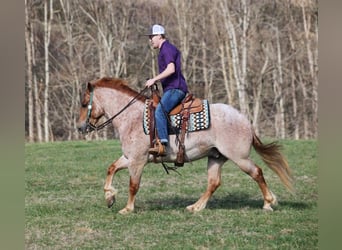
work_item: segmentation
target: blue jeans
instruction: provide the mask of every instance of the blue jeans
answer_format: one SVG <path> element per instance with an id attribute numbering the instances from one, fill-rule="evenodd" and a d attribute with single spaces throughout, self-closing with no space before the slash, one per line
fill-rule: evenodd
<path id="1" fill-rule="evenodd" d="M 183 100 L 186 95 L 182 90 L 176 89 L 170 89 L 164 93 L 159 103 L 156 108 L 155 115 L 157 133 L 159 138 L 162 143 L 168 143 L 168 120 L 167 116 L 172 109 L 176 106 Z"/>

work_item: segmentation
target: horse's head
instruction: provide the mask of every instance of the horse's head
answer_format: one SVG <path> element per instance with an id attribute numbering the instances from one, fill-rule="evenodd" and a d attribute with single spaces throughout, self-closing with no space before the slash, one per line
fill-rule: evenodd
<path id="1" fill-rule="evenodd" d="M 87 133 L 92 131 L 95 129 L 95 125 L 98 121 L 104 114 L 104 111 L 97 99 L 95 93 L 95 87 L 92 83 L 87 83 L 87 88 L 83 95 L 81 99 L 81 104 L 78 123 L 77 124 L 77 128 L 79 132 L 83 133 Z"/>

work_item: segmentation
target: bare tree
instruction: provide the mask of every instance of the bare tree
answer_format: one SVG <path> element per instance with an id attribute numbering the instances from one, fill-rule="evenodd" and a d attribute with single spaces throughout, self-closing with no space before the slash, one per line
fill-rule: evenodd
<path id="1" fill-rule="evenodd" d="M 261 100 L 263 88 L 264 77 L 266 73 L 269 63 L 269 58 L 268 53 L 266 48 L 261 49 L 266 52 L 264 52 L 265 57 L 263 65 L 260 71 L 258 79 L 256 83 L 256 86 L 254 90 L 255 91 L 253 97 L 254 97 L 253 104 L 253 126 L 255 130 L 255 131 L 258 135 L 260 133 L 259 126 L 259 121 L 261 105 Z"/>
<path id="2" fill-rule="evenodd" d="M 50 137 L 49 110 L 49 88 L 50 80 L 49 59 L 49 49 L 50 41 L 51 29 L 51 25 L 53 18 L 53 1 L 51 0 L 45 0 L 44 3 L 44 39 L 45 71 L 45 80 L 44 101 L 44 136 L 45 142 L 49 142 Z"/>
<path id="3" fill-rule="evenodd" d="M 176 21 L 177 25 L 177 31 L 179 39 L 180 49 L 182 53 L 182 63 L 184 78 L 189 79 L 188 75 L 190 70 L 188 70 L 190 52 L 191 48 L 191 41 L 193 30 L 193 24 L 194 20 L 192 20 L 193 14 L 191 10 L 193 5 L 193 1 L 173 0 L 168 2 L 173 8 L 175 12 L 175 16 L 174 17 Z"/>
<path id="4" fill-rule="evenodd" d="M 77 70 L 76 63 L 74 60 L 75 56 L 76 56 L 74 52 L 75 48 L 74 46 L 75 42 L 73 28 L 75 20 L 73 15 L 72 8 L 70 1 L 60 0 L 60 4 L 64 18 L 64 22 L 61 31 L 64 27 L 64 34 L 65 34 L 68 47 L 68 61 L 69 65 L 70 73 L 72 77 L 69 83 L 71 87 L 71 91 L 70 96 L 71 103 L 69 107 L 69 113 L 70 111 L 68 122 L 69 131 L 68 136 L 68 141 L 75 137 L 77 140 L 78 136 L 78 133 L 75 133 L 76 129 L 76 120 L 75 111 L 78 106 L 80 102 L 79 96 L 80 90 L 80 83 L 79 76 Z"/>
<path id="5" fill-rule="evenodd" d="M 39 143 L 43 141 L 43 137 L 42 120 L 41 121 L 42 115 L 41 108 L 42 104 L 39 97 L 39 86 L 37 78 L 37 72 L 38 71 L 34 70 L 32 71 L 33 79 L 34 107 L 35 126 L 36 130 L 36 139 Z M 32 65 L 33 69 L 37 68 L 36 58 L 36 54 L 35 39 L 36 39 L 34 35 L 34 26 L 30 23 L 31 27 L 30 42 L 32 57 L 31 56 L 32 61 Z M 43 86 L 43 83 L 39 85 Z"/>
<path id="6" fill-rule="evenodd" d="M 27 2 L 27 0 L 25 0 L 25 43 L 26 47 L 27 77 L 27 93 L 28 112 L 27 110 L 28 116 L 28 137 L 29 142 L 33 142 L 34 141 L 33 124 L 34 119 L 33 118 L 33 87 L 33 83 L 32 56 L 32 48 L 30 39 L 31 37 L 31 26 L 29 14 L 31 9 Z"/>
<path id="7" fill-rule="evenodd" d="M 274 87 L 275 97 L 275 101 L 277 109 L 276 115 L 275 116 L 275 120 L 276 136 L 284 139 L 286 135 L 285 134 L 285 119 L 284 100 L 283 89 L 284 87 L 282 63 L 282 57 L 279 31 L 278 27 L 275 27 L 276 45 L 276 67 L 273 72 Z"/>
<path id="8" fill-rule="evenodd" d="M 237 87 L 238 94 L 239 100 L 239 104 L 241 112 L 248 115 L 249 113 L 249 109 L 247 104 L 246 87 L 246 74 L 247 56 L 246 58 L 247 49 L 246 38 L 249 21 L 247 6 L 246 1 L 242 1 L 243 9 L 242 20 L 242 29 L 241 44 L 239 44 L 237 38 L 236 29 L 237 25 L 234 25 L 234 20 L 230 10 L 228 6 L 227 1 L 222 0 L 219 2 L 220 6 L 220 10 L 222 11 L 223 23 L 224 21 L 226 31 L 228 35 L 230 50 L 232 58 L 232 64 L 234 76 L 235 83 Z M 242 56 L 240 60 L 240 55 L 239 51 L 241 51 Z"/>
<path id="9" fill-rule="evenodd" d="M 314 124 L 317 122 L 318 118 L 317 116 L 318 112 L 318 96 L 317 89 L 318 91 L 317 64 L 318 47 L 316 43 L 315 49 L 312 48 L 312 44 L 313 42 L 317 43 L 318 39 L 318 21 L 314 20 L 315 32 L 312 32 L 311 29 L 312 20 L 311 19 L 312 15 L 306 11 L 306 8 L 311 8 L 315 1 L 301 0 L 300 5 L 302 12 L 303 23 L 304 33 L 308 64 L 309 64 L 310 79 L 313 85 L 312 89 L 313 101 L 312 99 L 313 118 Z M 313 133 L 317 136 L 317 129 L 315 125 L 313 129 L 314 129 Z"/>

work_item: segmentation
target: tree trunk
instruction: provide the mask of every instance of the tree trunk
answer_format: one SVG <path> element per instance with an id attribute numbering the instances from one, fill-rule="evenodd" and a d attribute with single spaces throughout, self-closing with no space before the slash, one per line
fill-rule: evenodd
<path id="1" fill-rule="evenodd" d="M 229 104 L 235 106 L 237 105 L 236 100 L 236 87 L 235 89 L 236 84 L 234 84 L 233 67 L 231 52 L 231 50 L 228 42 L 226 42 L 224 47 L 226 52 L 228 64 L 228 85 L 230 94 L 229 99 L 230 97 L 230 101 Z"/>
<path id="2" fill-rule="evenodd" d="M 191 2 L 180 0 L 174 0 L 170 2 L 174 5 L 176 13 L 175 17 L 177 22 L 178 31 L 178 35 L 180 39 L 180 50 L 182 54 L 182 62 L 183 74 L 186 80 L 187 78 L 188 80 L 188 69 L 187 71 L 188 60 L 190 49 L 190 38 L 192 27 L 192 21 L 187 19 L 191 19 L 192 18 L 188 18 L 187 13 L 191 13 L 189 6 L 191 6 Z"/>
<path id="3" fill-rule="evenodd" d="M 220 56 L 221 68 L 222 73 L 223 77 L 223 81 L 227 95 L 227 101 L 228 105 L 230 102 L 232 105 L 233 96 L 232 98 L 233 94 L 231 90 L 230 91 L 228 76 L 227 74 L 228 68 L 226 64 L 225 56 L 225 49 L 224 47 L 225 45 L 222 41 L 219 45 Z"/>
<path id="4" fill-rule="evenodd" d="M 318 100 L 318 96 L 317 91 L 318 87 L 317 72 L 317 67 L 314 65 L 317 65 L 317 58 L 314 58 L 314 57 L 311 46 L 311 39 L 310 37 L 314 35 L 310 32 L 311 26 L 311 15 L 306 13 L 305 7 L 305 3 L 301 1 L 302 16 L 303 20 L 303 24 L 305 36 L 305 41 L 308 61 L 311 81 L 312 85 L 312 91 L 313 97 L 312 101 L 313 119 L 314 124 L 316 124 L 318 120 L 317 113 L 318 115 L 318 104 L 317 106 Z M 316 36 L 314 36 L 317 42 L 318 38 L 318 33 L 317 22 L 315 22 Z M 317 127 L 313 126 L 312 130 L 314 130 L 312 132 L 316 137 L 317 133 Z M 316 45 L 316 55 L 318 49 Z"/>
<path id="5" fill-rule="evenodd" d="M 33 70 L 33 86 L 34 110 L 35 124 L 37 141 L 39 142 L 43 142 L 43 138 L 42 123 L 41 118 L 42 117 L 41 106 L 40 97 L 39 92 L 40 94 L 37 78 L 36 72 L 37 71 Z M 33 26 L 31 22 L 31 30 L 30 43 L 32 55 L 32 65 L 33 69 L 37 67 L 36 65 L 36 61 L 35 46 L 34 47 L 35 41 L 34 39 Z M 43 86 L 43 83 L 41 83 L 40 86 Z"/>
<path id="6" fill-rule="evenodd" d="M 235 81 L 236 83 L 238 94 L 239 99 L 240 111 L 248 116 L 248 108 L 246 96 L 245 83 L 245 74 L 246 72 L 244 68 L 246 63 L 246 58 L 243 58 L 243 62 L 240 66 L 240 62 L 238 50 L 239 45 L 237 42 L 235 30 L 229 8 L 226 1 L 220 2 L 223 13 L 226 18 L 225 20 L 225 25 L 229 40 L 232 58 L 232 63 Z M 246 44 L 244 40 L 243 42 L 242 51 L 243 55 L 246 51 Z M 245 22 L 243 25 L 247 25 Z"/>
<path id="7" fill-rule="evenodd" d="M 209 100 L 209 102 L 212 102 L 212 95 L 211 91 L 209 78 L 208 73 L 207 58 L 207 54 L 205 41 L 202 41 L 201 47 L 202 49 L 202 69 L 204 85 L 204 98 Z"/>
<path id="8" fill-rule="evenodd" d="M 298 80 L 301 88 L 303 97 L 302 102 L 302 109 L 301 113 L 303 118 L 303 138 L 305 139 L 309 139 L 309 121 L 307 109 L 307 104 L 306 104 L 308 99 L 307 88 L 305 85 L 305 83 L 300 73 L 298 76 Z M 296 62 L 296 64 L 298 72 L 303 72 L 302 70 L 299 62 Z"/>
<path id="9" fill-rule="evenodd" d="M 34 122 L 33 115 L 33 91 L 32 60 L 32 51 L 33 47 L 32 47 L 30 39 L 31 37 L 31 25 L 29 16 L 30 10 L 28 5 L 27 0 L 25 0 L 25 42 L 26 46 L 27 66 L 27 90 L 28 120 L 28 141 L 33 143 L 34 139 L 34 135 L 33 128 L 34 127 L 33 120 Z"/>
<path id="10" fill-rule="evenodd" d="M 295 72 L 294 68 L 295 68 L 292 64 L 291 75 L 291 87 L 292 103 L 292 107 L 293 113 L 292 117 L 294 129 L 294 137 L 297 141 L 300 137 L 299 136 L 299 124 L 297 114 L 297 108 L 298 110 L 297 103 L 296 91 L 295 78 Z"/>
<path id="11" fill-rule="evenodd" d="M 241 69 L 241 74 L 240 78 L 241 84 L 241 93 L 240 95 L 244 112 L 246 115 L 250 116 L 250 114 L 247 95 L 246 93 L 247 77 L 247 35 L 249 24 L 249 18 L 250 13 L 248 8 L 247 5 L 246 0 L 242 0 L 243 15 L 242 18 L 242 24 L 241 45 L 242 54 Z"/>
<path id="12" fill-rule="evenodd" d="M 70 83 L 72 87 L 71 90 L 72 91 L 71 96 L 71 106 L 67 109 L 71 112 L 67 115 L 69 131 L 68 132 L 68 141 L 74 138 L 78 139 L 78 133 L 75 133 L 77 120 L 76 116 L 74 115 L 76 110 L 77 105 L 80 103 L 79 96 L 79 90 L 80 82 L 78 77 L 77 70 L 75 63 L 74 46 L 74 42 L 72 24 L 74 20 L 71 12 L 70 1 L 66 1 L 60 0 L 60 3 L 63 11 L 65 23 L 66 37 L 67 38 L 68 50 L 69 64 L 72 77 Z"/>
<path id="13" fill-rule="evenodd" d="M 53 17 L 53 1 L 51 0 L 45 0 L 44 5 L 44 44 L 45 66 L 45 79 L 44 100 L 44 138 L 45 142 L 48 142 L 50 137 L 50 133 L 49 114 L 49 85 L 50 81 L 49 62 L 49 48 L 50 40 L 51 28 L 51 24 Z"/>
<path id="14" fill-rule="evenodd" d="M 265 61 L 262 68 L 260 72 L 259 78 L 256 84 L 257 85 L 255 91 L 254 89 L 255 94 L 254 92 L 253 113 L 253 127 L 256 133 L 256 134 L 260 134 L 259 129 L 259 121 L 260 111 L 261 99 L 261 95 L 263 88 L 263 81 L 264 75 L 268 66 L 269 58 L 267 51 L 265 51 Z"/>
<path id="15" fill-rule="evenodd" d="M 315 32 L 314 36 L 315 36 L 316 45 L 312 49 L 314 52 L 314 62 L 313 81 L 313 85 L 312 89 L 313 95 L 313 107 L 312 105 L 313 113 L 313 118 L 314 130 L 313 137 L 316 138 L 317 138 L 318 134 L 318 126 L 317 128 L 318 122 L 318 75 L 318 45 L 317 47 L 318 41 L 318 20 L 316 20 L 315 25 Z"/>
<path id="16" fill-rule="evenodd" d="M 36 74 L 34 72 L 33 79 L 34 91 L 35 117 L 35 121 L 37 132 L 37 141 L 39 142 L 43 142 L 43 138 L 42 121 L 41 119 L 42 115 L 41 108 L 41 104 L 39 96 L 39 85 L 43 87 L 43 83 L 38 83 Z M 35 65 L 35 62 L 32 64 Z M 34 54 L 33 57 L 34 59 Z"/>
<path id="17" fill-rule="evenodd" d="M 299 126 L 300 126 L 298 115 L 298 110 L 296 88 L 296 76 L 295 72 L 297 60 L 295 58 L 294 60 L 294 64 L 292 64 L 291 69 L 291 87 L 292 103 L 292 107 L 293 113 L 292 118 L 294 129 L 294 138 L 299 140 L 300 136 Z M 293 40 L 292 34 L 289 31 L 289 40 L 293 55 L 295 52 L 295 44 Z"/>
<path id="18" fill-rule="evenodd" d="M 276 127 L 279 126 L 279 134 L 276 135 L 281 137 L 280 138 L 284 139 L 286 135 L 285 132 L 285 119 L 284 100 L 283 91 L 282 89 L 284 85 L 283 80 L 282 65 L 281 48 L 280 44 L 279 31 L 277 26 L 276 29 L 276 35 L 277 57 L 277 70 L 275 73 L 277 77 L 276 78 L 274 82 L 274 86 L 276 99 L 277 112 L 276 116 L 276 120 L 278 120 L 278 122 L 276 122 Z"/>

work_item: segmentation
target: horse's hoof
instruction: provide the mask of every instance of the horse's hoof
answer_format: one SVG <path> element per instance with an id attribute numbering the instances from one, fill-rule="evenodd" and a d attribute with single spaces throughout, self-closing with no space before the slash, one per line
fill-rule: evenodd
<path id="1" fill-rule="evenodd" d="M 271 204 L 275 206 L 279 204 L 278 203 L 277 197 L 274 193 L 270 191 L 272 196 L 272 199 Z"/>
<path id="2" fill-rule="evenodd" d="M 123 215 L 131 213 L 133 210 L 131 209 L 125 208 L 121 210 L 120 209 L 119 214 L 121 214 Z"/>
<path id="3" fill-rule="evenodd" d="M 204 209 L 205 207 L 206 206 L 191 205 L 187 206 L 186 208 L 189 212 L 194 213 L 198 212 Z"/>
<path id="4" fill-rule="evenodd" d="M 190 205 L 186 207 L 186 210 L 193 213 L 194 211 L 194 210 L 193 206 Z"/>
<path id="5" fill-rule="evenodd" d="M 271 212 L 273 211 L 273 208 L 269 205 L 264 205 L 263 208 L 264 211 Z"/>
<path id="6" fill-rule="evenodd" d="M 108 208 L 111 208 L 115 202 L 115 196 L 112 196 L 106 199 L 106 200 Z"/>
<path id="7" fill-rule="evenodd" d="M 108 208 L 111 208 L 115 202 L 115 197 L 117 193 L 117 192 L 118 191 L 113 188 L 105 190 L 105 198 Z"/>

